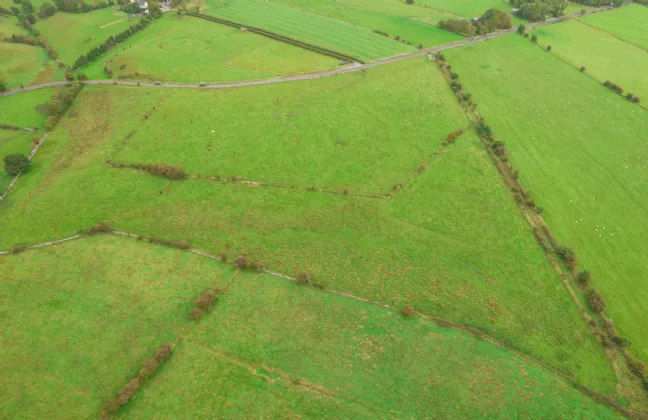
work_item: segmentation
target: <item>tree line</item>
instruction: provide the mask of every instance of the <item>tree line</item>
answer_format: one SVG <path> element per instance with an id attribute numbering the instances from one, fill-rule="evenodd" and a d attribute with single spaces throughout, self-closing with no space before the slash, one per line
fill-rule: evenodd
<path id="1" fill-rule="evenodd" d="M 473 22 L 463 19 L 443 20 L 439 22 L 439 25 L 442 29 L 470 36 L 477 34 L 482 35 L 505 29 L 510 29 L 512 26 L 512 20 L 509 14 L 497 9 L 492 8 L 487 10 L 484 14 Z"/>

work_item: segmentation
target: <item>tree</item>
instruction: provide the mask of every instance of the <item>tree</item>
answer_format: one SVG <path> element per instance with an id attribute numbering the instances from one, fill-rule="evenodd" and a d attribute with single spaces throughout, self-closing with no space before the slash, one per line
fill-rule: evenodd
<path id="1" fill-rule="evenodd" d="M 526 29 L 525 25 L 521 24 L 520 24 L 517 29 L 517 33 L 521 35 L 523 35 L 525 33 Z"/>
<path id="2" fill-rule="evenodd" d="M 56 13 L 56 9 L 51 3 L 45 2 L 40 7 L 39 12 L 39 16 L 41 19 L 45 19 L 55 14 Z"/>
<path id="3" fill-rule="evenodd" d="M 5 81 L 1 78 L 0 79 L 0 92 L 3 92 L 7 90 L 7 86 Z"/>
<path id="4" fill-rule="evenodd" d="M 161 16 L 162 12 L 160 6 L 156 0 L 150 0 L 149 3 L 148 9 L 149 13 L 150 16 L 154 18 Z"/>
<path id="5" fill-rule="evenodd" d="M 32 3 L 31 4 L 30 0 L 23 0 L 22 3 L 22 9 L 25 14 L 30 14 L 34 11 Z"/>
<path id="6" fill-rule="evenodd" d="M 546 48 L 546 50 L 550 52 L 552 49 L 551 45 L 548 45 Z"/>
<path id="7" fill-rule="evenodd" d="M 80 72 L 78 73 L 77 74 L 77 80 L 83 81 L 88 80 L 88 76 L 81 72 Z"/>
<path id="8" fill-rule="evenodd" d="M 74 79 L 74 75 L 70 72 L 65 72 L 65 79 L 68 81 L 73 81 Z"/>
<path id="9" fill-rule="evenodd" d="M 4 168 L 6 172 L 10 175 L 16 175 L 24 171 L 29 165 L 29 161 L 26 155 L 18 154 L 8 154 L 10 155 L 5 155 L 3 159 L 4 163 Z"/>
<path id="10" fill-rule="evenodd" d="M 537 43 L 537 37 L 534 33 L 531 38 L 531 40 L 533 43 Z"/>

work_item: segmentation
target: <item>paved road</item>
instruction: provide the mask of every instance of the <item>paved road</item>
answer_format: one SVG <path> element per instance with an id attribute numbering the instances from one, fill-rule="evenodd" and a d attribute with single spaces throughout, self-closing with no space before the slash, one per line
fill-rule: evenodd
<path id="1" fill-rule="evenodd" d="M 197 83 L 164 83 L 160 85 L 140 82 L 138 86 L 147 87 L 207 89 L 218 89 L 279 83 L 315 79 L 348 73 L 399 61 L 415 57 L 472 44 L 516 32 L 516 27 L 512 29 L 496 32 L 483 36 L 421 50 L 414 52 L 384 59 L 365 64 L 355 63 L 349 66 L 331 71 L 301 75 L 289 76 L 260 80 L 220 83 L 210 83 L 201 88 Z M 57 86 L 68 85 L 73 82 L 59 81 L 25 87 L 23 90 L 17 88 L 0 93 L 0 97 L 8 96 L 22 92 Z M 527 29 L 531 29 L 582 16 L 580 12 L 558 18 L 526 25 Z M 82 82 L 87 85 L 122 85 L 137 86 L 139 82 L 104 80 L 90 80 Z M 611 5 L 597 8 L 590 9 L 586 15 L 611 8 Z"/>

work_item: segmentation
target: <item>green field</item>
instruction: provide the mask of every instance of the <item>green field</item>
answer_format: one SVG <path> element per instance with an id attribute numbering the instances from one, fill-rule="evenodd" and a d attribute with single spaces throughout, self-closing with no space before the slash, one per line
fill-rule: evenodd
<path id="1" fill-rule="evenodd" d="M 102 44 L 110 37 L 122 32 L 137 22 L 137 19 L 132 19 L 122 12 L 116 11 L 111 8 L 105 8 L 86 13 L 67 13 L 59 12 L 45 20 L 38 21 L 34 26 L 48 42 L 59 53 L 59 59 L 69 66 L 73 65 L 79 56 L 85 54 L 93 48 Z"/>
<path id="2" fill-rule="evenodd" d="M 373 60 L 415 51 L 414 47 L 398 42 L 374 33 L 368 29 L 359 27 L 339 20 L 301 11 L 274 3 L 270 3 L 259 0 L 207 0 L 206 14 L 226 19 L 242 24 L 261 28 L 308 43 L 354 57 L 360 60 Z"/>
<path id="3" fill-rule="evenodd" d="M 54 88 L 45 88 L 32 91 L 28 91 L 6 97 L 0 97 L 0 123 L 25 128 L 35 128 L 44 129 L 46 117 L 47 116 L 38 111 L 37 107 L 49 101 L 54 92 Z"/>
<path id="4" fill-rule="evenodd" d="M 440 12 L 415 5 L 408 5 L 395 1 L 388 6 L 387 1 L 370 7 L 366 1 L 360 1 L 361 5 L 353 3 L 326 1 L 300 0 L 276 0 L 275 3 L 282 4 L 306 12 L 328 17 L 373 30 L 377 30 L 410 42 L 416 46 L 421 45 L 427 48 L 438 45 L 451 43 L 465 38 L 461 35 L 446 31 L 433 24 L 426 23 L 424 19 L 439 15 Z"/>
<path id="5" fill-rule="evenodd" d="M 390 200 L 337 196 L 317 192 L 259 188 L 197 180 L 174 182 L 129 170 L 110 169 L 105 160 L 155 105 L 161 114 L 167 105 L 183 102 L 184 90 L 88 86 L 82 91 L 71 114 L 50 137 L 35 159 L 40 168 L 27 174 L 0 207 L 0 246 L 8 247 L 19 242 L 34 243 L 72 233 L 101 220 L 109 220 L 119 229 L 177 240 L 188 239 L 194 246 L 217 254 L 225 250 L 261 259 L 272 269 L 294 274 L 307 268 L 318 281 L 331 287 L 398 306 L 411 303 L 417 310 L 476 327 L 603 392 L 611 392 L 615 383 L 609 364 L 550 265 L 475 136 L 466 133 L 431 162 L 429 168 L 416 177 L 412 167 L 402 180 L 413 179 L 403 190 Z M 404 65 L 425 74 L 430 63 L 419 58 L 369 70 L 365 79 L 353 74 L 318 80 L 322 86 L 350 86 L 361 82 L 380 90 L 382 79 L 411 84 L 411 72 L 401 72 Z M 467 125 L 456 103 L 446 101 L 419 123 L 431 132 L 445 118 L 455 118 L 454 129 Z M 150 119 L 162 133 L 182 124 L 153 115 Z M 288 87 L 304 86 L 293 94 L 293 102 L 306 95 L 312 82 L 293 82 Z M 363 107 L 378 118 L 382 104 L 376 101 Z M 200 95 L 237 95 L 238 89 L 204 92 Z M 254 159 L 241 160 L 241 170 L 259 165 Z M 443 85 L 437 74 L 431 72 L 427 83 Z M 277 133 L 276 147 L 291 148 Z M 36 225 L 30 221 L 46 210 L 48 215 Z M 451 96 L 449 91 L 438 90 L 437 96 Z M 240 154 L 254 153 L 241 147 Z M 261 87 L 258 98 L 267 96 Z"/>
<path id="6" fill-rule="evenodd" d="M 0 350 L 0 369 L 3 373 L 3 391 L 0 395 L 0 415 L 4 418 L 40 418 L 44 416 L 59 418 L 95 418 L 104 400 L 109 398 L 138 371 L 144 359 L 151 356 L 161 344 L 177 339 L 181 328 L 189 324 L 188 312 L 193 306 L 193 300 L 207 288 L 228 281 L 232 268 L 184 251 L 173 250 L 113 236 L 89 238 L 19 255 L 0 256 L 0 292 L 3 297 L 0 306 L 4 321 Z"/>
<path id="7" fill-rule="evenodd" d="M 187 413 L 218 413 L 224 417 L 267 418 L 307 417 L 314 418 L 374 418 L 386 413 L 395 418 L 427 418 L 522 417 L 545 418 L 560 416 L 575 418 L 609 418 L 615 415 L 537 367 L 491 345 L 456 331 L 441 328 L 431 322 L 407 319 L 394 312 L 342 297 L 321 292 L 267 276 L 253 278 L 249 276 L 235 279 L 212 313 L 186 336 L 170 364 L 122 417 L 151 418 L 162 412 L 169 417 L 181 417 Z"/>
<path id="8" fill-rule="evenodd" d="M 585 23 L 592 25 L 602 30 L 613 34 L 629 42 L 648 50 L 648 32 L 646 29 L 646 23 L 648 20 L 648 7 L 637 4 L 630 4 L 621 8 L 616 8 L 610 11 L 589 15 L 582 18 Z"/>
<path id="9" fill-rule="evenodd" d="M 579 267 L 592 271 L 592 283 L 604 296 L 608 304 L 607 315 L 613 319 L 619 334 L 630 339 L 632 353 L 644 359 L 648 358 L 647 324 L 636 321 L 648 297 L 646 282 L 648 278 L 648 241 L 643 233 L 648 229 L 648 197 L 645 193 L 648 183 L 648 158 L 646 154 L 645 131 L 648 120 L 646 111 L 631 103 L 518 36 L 513 35 L 477 45 L 449 51 L 446 55 L 466 89 L 470 90 L 480 103 L 479 108 L 498 138 L 505 142 L 510 151 L 513 166 L 520 171 L 520 178 L 525 186 L 531 189 L 538 204 L 544 208 L 543 216 L 560 242 L 574 247 L 580 262 Z"/>
<path id="10" fill-rule="evenodd" d="M 538 37 L 538 41 L 542 46 L 551 45 L 553 53 L 578 67 L 585 66 L 587 74 L 591 75 L 600 81 L 610 80 L 624 88 L 625 93 L 630 92 L 648 100 L 648 73 L 635 71 L 641 68 L 648 68 L 648 54 L 643 50 L 576 21 L 569 21 L 558 24 L 543 27 L 533 31 Z"/>
<path id="11" fill-rule="evenodd" d="M 0 359 L 5 387 L 0 399 L 2 417 L 96 417 L 104 400 L 111 398 L 119 387 L 136 375 L 144 359 L 165 341 L 178 343 L 170 360 L 123 411 L 124 417 L 147 418 L 160 416 L 179 417 L 209 412 L 231 417 L 290 416 L 368 418 L 388 411 L 394 416 L 493 416 L 498 414 L 550 417 L 555 416 L 617 418 L 608 408 L 597 404 L 539 366 L 491 344 L 424 320 L 409 320 L 392 311 L 272 277 L 243 273 L 234 275 L 231 266 L 193 254 L 114 236 L 102 236 L 82 239 L 17 255 L 1 256 L 0 289 L 4 297 L 0 306 L 7 319 Z M 196 325 L 187 318 L 196 296 L 214 284 L 227 289 L 214 308 Z M 322 337 L 329 337 L 322 348 Z"/>
<path id="12" fill-rule="evenodd" d="M 154 21 L 151 25 L 114 49 L 100 59 L 81 70 L 91 79 L 105 79 L 104 66 L 111 68 L 116 76 L 137 80 L 185 82 L 218 82 L 269 78 L 288 74 L 301 73 L 334 68 L 338 66 L 338 60 L 248 32 L 204 20 L 185 16 L 181 17 L 169 13 L 164 17 Z"/>
<path id="13" fill-rule="evenodd" d="M 130 137 L 126 147 L 114 157 L 115 162 L 136 163 L 150 163 L 161 162 L 183 167 L 189 173 L 210 176 L 241 177 L 246 180 L 285 185 L 308 186 L 384 196 L 397 184 L 413 174 L 414 170 L 438 148 L 449 133 L 463 128 L 467 125 L 434 64 L 426 59 L 418 58 L 395 63 L 386 71 L 369 69 L 364 76 L 358 73 L 336 78 L 217 91 L 200 91 L 178 90 Z M 197 99 L 202 106 L 193 108 L 189 116 L 185 111 Z M 393 83 L 394 76 L 407 82 L 403 85 Z"/>
<path id="14" fill-rule="evenodd" d="M 29 155 L 31 148 L 31 140 L 33 136 L 37 136 L 40 138 L 43 134 L 24 131 L 17 131 L 0 129 L 0 162 L 2 162 L 4 156 L 11 154 L 18 154 Z M 14 177 L 2 170 L 0 173 L 0 196 L 8 186 Z"/>

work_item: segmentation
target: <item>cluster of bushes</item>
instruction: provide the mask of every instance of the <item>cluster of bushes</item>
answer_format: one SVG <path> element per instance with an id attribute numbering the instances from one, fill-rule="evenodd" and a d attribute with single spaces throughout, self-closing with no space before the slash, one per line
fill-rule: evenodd
<path id="1" fill-rule="evenodd" d="M 251 260 L 245 255 L 240 255 L 232 261 L 232 265 L 238 270 L 248 270 L 261 271 L 265 270 L 265 265 L 262 261 L 258 260 Z M 227 256 L 223 252 L 220 259 L 227 263 Z"/>
<path id="2" fill-rule="evenodd" d="M 491 8 L 486 11 L 483 15 L 472 22 L 464 19 L 459 19 L 443 20 L 439 22 L 439 25 L 442 29 L 462 34 L 468 36 L 472 36 L 476 34 L 482 35 L 494 32 L 500 30 L 508 29 L 512 27 L 512 23 L 511 16 L 507 13 L 497 9 Z"/>
<path id="3" fill-rule="evenodd" d="M 161 163 L 145 164 L 135 164 L 121 163 L 113 164 L 109 161 L 108 163 L 117 168 L 128 168 L 142 170 L 150 174 L 155 176 L 178 180 L 183 180 L 188 178 L 189 174 L 182 169 L 171 165 Z"/>
<path id="4" fill-rule="evenodd" d="M 164 245 L 173 248 L 186 250 L 190 248 L 190 244 L 184 240 L 176 242 L 177 241 L 171 241 L 157 238 L 153 237 L 138 236 L 137 239 L 141 240 L 145 240 L 151 243 L 160 245 Z"/>
<path id="5" fill-rule="evenodd" d="M 24 252 L 30 248 L 28 246 L 24 246 L 20 245 L 22 246 L 16 246 L 10 249 L 9 248 L 9 253 L 12 254 L 20 254 Z"/>
<path id="6" fill-rule="evenodd" d="M 46 107 L 48 116 L 46 123 L 46 129 L 49 131 L 53 129 L 61 118 L 69 108 L 78 94 L 81 90 L 83 86 L 80 82 L 76 81 L 71 85 L 69 90 L 59 92 L 53 95 Z"/>
<path id="7" fill-rule="evenodd" d="M 72 69 L 76 70 L 92 62 L 118 44 L 124 41 L 150 24 L 152 20 L 150 17 L 144 17 L 136 24 L 131 26 L 126 30 L 114 36 L 109 37 L 104 43 L 94 48 L 84 55 L 81 55 L 75 62 Z"/>
<path id="8" fill-rule="evenodd" d="M 558 17 L 563 15 L 568 4 L 568 0 L 511 0 L 511 3 L 514 8 L 517 8 L 516 15 L 522 18 L 533 21 L 540 21 L 544 20 L 548 17 Z"/>
<path id="9" fill-rule="evenodd" d="M 4 169 L 6 173 L 12 176 L 18 175 L 24 171 L 28 168 L 30 162 L 27 156 L 20 154 L 8 154 L 3 157 Z"/>
<path id="10" fill-rule="evenodd" d="M 89 235 L 96 235 L 110 233 L 114 231 L 114 229 L 105 221 L 103 221 L 95 225 L 91 226 L 86 230 L 86 234 Z"/>
<path id="11" fill-rule="evenodd" d="M 145 360 L 141 369 L 137 377 L 133 379 L 123 386 L 118 392 L 116 398 L 104 402 L 104 408 L 101 414 L 101 418 L 108 418 L 117 412 L 121 406 L 126 405 L 137 392 L 140 386 L 149 378 L 158 371 L 160 367 L 171 355 L 173 348 L 172 343 L 167 343 L 157 349 L 154 356 Z"/>
<path id="12" fill-rule="evenodd" d="M 449 134 L 446 138 L 442 144 L 443 147 L 446 147 L 451 144 L 454 143 L 459 136 L 464 133 L 465 129 L 459 129 Z"/>
<path id="13" fill-rule="evenodd" d="M 406 317 L 410 318 L 415 316 L 417 314 L 412 306 L 413 305 L 407 304 L 400 310 L 401 314 L 402 314 Z"/>
<path id="14" fill-rule="evenodd" d="M 576 3 L 594 7 L 598 7 L 612 4 L 614 0 L 572 0 Z"/>
<path id="15" fill-rule="evenodd" d="M 214 287 L 207 290 L 196 299 L 195 303 L 195 307 L 190 311 L 189 315 L 192 320 L 197 320 L 201 318 L 204 312 L 209 310 L 212 306 L 218 297 L 222 292 L 221 288 Z"/>
<path id="16" fill-rule="evenodd" d="M 0 124 L 0 129 L 15 130 L 22 130 L 22 128 L 6 124 Z"/>
<path id="17" fill-rule="evenodd" d="M 616 92 L 620 95 L 623 95 L 624 90 L 618 85 L 608 80 L 604 81 L 604 86 Z M 636 96 L 635 95 L 631 93 L 627 93 L 625 96 L 629 101 L 635 103 L 639 103 L 640 101 L 640 97 Z"/>
<path id="18" fill-rule="evenodd" d="M 244 27 L 248 31 L 279 41 L 291 44 L 307 50 L 313 51 L 325 55 L 347 62 L 356 61 L 362 63 L 364 62 L 356 58 L 320 47 L 309 44 L 287 37 L 282 36 L 259 28 L 248 26 L 244 26 L 231 21 L 210 16 L 199 13 L 187 12 L 188 15 L 200 18 L 240 29 Z"/>
<path id="19" fill-rule="evenodd" d="M 94 4 L 88 4 L 81 0 L 55 0 L 56 5 L 59 10 L 64 12 L 73 13 L 80 13 L 89 12 L 95 10 L 109 7 L 114 5 L 116 3 L 112 0 L 108 0 L 108 2 L 102 2 Z"/>

